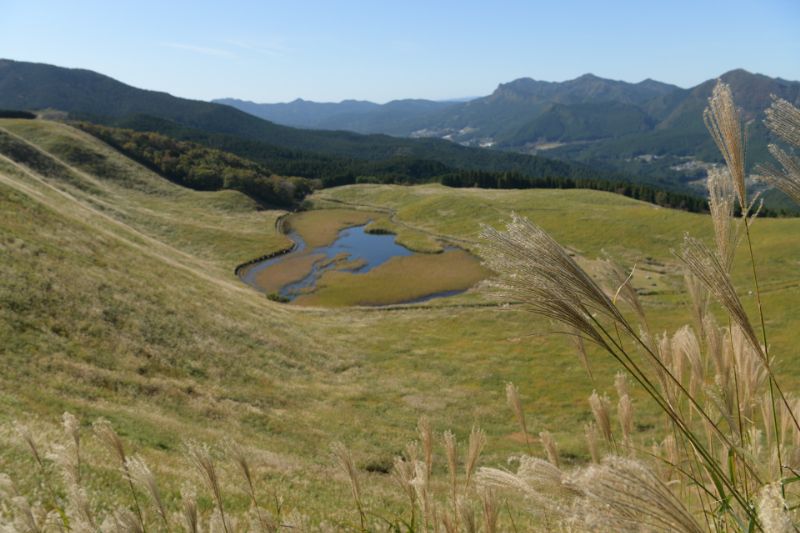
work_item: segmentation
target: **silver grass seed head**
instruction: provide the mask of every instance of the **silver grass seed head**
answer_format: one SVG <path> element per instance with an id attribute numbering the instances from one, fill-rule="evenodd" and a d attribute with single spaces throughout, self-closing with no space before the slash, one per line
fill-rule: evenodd
<path id="1" fill-rule="evenodd" d="M 237 473 L 239 474 L 245 483 L 244 488 L 250 497 L 255 500 L 254 486 L 247 455 L 240 444 L 230 438 L 225 438 L 222 443 L 222 448 L 225 455 L 232 464 Z"/>
<path id="2" fill-rule="evenodd" d="M 479 493 L 483 507 L 484 531 L 486 533 L 496 533 L 497 529 L 497 524 L 500 509 L 496 491 L 489 489 L 482 489 Z"/>
<path id="3" fill-rule="evenodd" d="M 589 529 L 608 529 L 614 531 L 648 531 L 694 533 L 704 533 L 703 529 L 672 491 L 642 463 L 636 460 L 610 456 L 600 465 L 592 465 L 568 477 L 568 483 L 581 486 L 585 498 L 576 502 L 573 510 Z"/>
<path id="4" fill-rule="evenodd" d="M 405 460 L 400 457 L 394 457 L 394 468 L 392 471 L 392 476 L 398 485 L 407 495 L 413 504 L 414 498 L 414 489 L 411 483 L 414 476 L 414 464 Z"/>
<path id="5" fill-rule="evenodd" d="M 741 229 L 742 218 L 738 220 L 734 219 L 735 198 L 735 188 L 729 171 L 713 168 L 708 172 L 709 206 L 714 227 L 716 248 L 718 253 L 727 272 L 731 270 L 736 251 L 744 235 Z"/>
<path id="6" fill-rule="evenodd" d="M 630 396 L 630 390 L 628 381 L 627 376 L 624 372 L 620 371 L 615 375 L 615 387 L 620 398 L 624 396 Z"/>
<path id="7" fill-rule="evenodd" d="M 728 85 L 718 80 L 712 96 L 709 100 L 709 106 L 703 113 L 704 121 L 724 158 L 731 173 L 738 198 L 743 209 L 747 206 L 745 179 L 745 163 L 747 144 L 747 125 L 743 135 L 740 114 L 733 101 L 732 93 Z"/>
<path id="8" fill-rule="evenodd" d="M 711 412 L 710 406 L 713 406 L 722 416 L 725 420 L 730 430 L 730 439 L 734 444 L 738 444 L 741 440 L 741 435 L 739 430 L 739 426 L 734 417 L 726 402 L 718 396 L 717 392 L 710 388 L 705 389 L 705 395 L 709 405 L 706 411 Z M 721 429 L 716 430 L 721 433 Z"/>
<path id="9" fill-rule="evenodd" d="M 587 443 L 592 459 L 593 464 L 599 464 L 598 441 L 598 435 L 597 426 L 594 422 L 584 425 L 584 430 Z"/>
<path id="10" fill-rule="evenodd" d="M 756 173 L 753 177 L 759 180 L 772 185 L 785 193 L 800 204 L 800 159 L 794 153 L 788 154 L 773 144 L 769 144 L 768 148 L 770 152 L 778 161 L 781 165 L 782 169 L 777 168 L 771 164 L 757 164 L 755 168 Z"/>
<path id="11" fill-rule="evenodd" d="M 330 447 L 331 451 L 331 457 L 348 479 L 354 499 L 360 503 L 360 493 L 357 472 L 356 468 L 349 451 L 343 443 L 337 441 L 332 443 Z"/>
<path id="12" fill-rule="evenodd" d="M 427 416 L 424 416 L 419 419 L 417 429 L 424 452 L 427 471 L 426 479 L 429 481 L 432 469 L 433 447 L 433 440 L 434 442 L 433 432 L 430 420 Z"/>
<path id="13" fill-rule="evenodd" d="M 739 326 L 750 344 L 762 360 L 766 363 L 765 357 L 754 329 L 735 290 L 729 274 L 725 269 L 718 254 L 713 252 L 702 242 L 686 234 L 680 255 L 673 250 L 673 254 L 686 265 L 693 275 L 697 277 L 725 309 L 735 324 Z"/>
<path id="14" fill-rule="evenodd" d="M 100 533 L 123 533 L 123 532 L 116 518 L 113 514 L 109 514 L 106 518 L 103 523 L 100 527 Z"/>
<path id="15" fill-rule="evenodd" d="M 75 484 L 67 487 L 68 500 L 74 514 L 74 519 L 78 527 L 81 527 L 90 530 L 96 530 L 95 522 L 91 510 L 89 499 L 84 488 Z"/>
<path id="16" fill-rule="evenodd" d="M 51 452 L 50 451 L 45 457 L 53 461 L 59 470 L 64 481 L 67 486 L 80 486 L 80 479 L 77 462 L 75 457 L 65 445 L 53 445 Z"/>
<path id="17" fill-rule="evenodd" d="M 592 410 L 598 427 L 607 443 L 611 446 L 612 440 L 612 435 L 609 415 L 610 411 L 610 401 L 606 395 L 600 397 L 595 390 L 589 399 L 590 406 Z"/>
<path id="18" fill-rule="evenodd" d="M 773 95 L 773 103 L 770 109 L 766 110 L 767 117 L 765 123 L 772 131 L 796 147 L 800 149 L 800 111 L 786 100 L 778 98 Z"/>
<path id="19" fill-rule="evenodd" d="M 252 522 L 256 522 L 250 527 L 254 531 L 259 530 L 264 531 L 267 533 L 278 533 L 279 525 L 269 511 L 261 507 L 256 507 L 251 511 Z"/>
<path id="20" fill-rule="evenodd" d="M 457 473 L 458 455 L 457 440 L 455 435 L 451 430 L 447 430 L 443 433 L 442 442 L 448 461 L 448 465 L 451 477 L 451 482 L 455 484 Z"/>
<path id="21" fill-rule="evenodd" d="M 525 417 L 518 388 L 513 385 L 513 383 L 509 382 L 506 385 L 506 396 L 508 404 L 515 416 L 522 429 L 524 435 L 527 435 L 527 431 Z"/>
<path id="22" fill-rule="evenodd" d="M 196 491 L 195 487 L 189 484 L 184 483 L 181 488 L 182 507 L 181 508 L 183 518 L 187 533 L 199 533 L 199 523 Z"/>
<path id="23" fill-rule="evenodd" d="M 184 456 L 187 462 L 209 491 L 218 508 L 222 508 L 222 500 L 220 483 L 215 465 L 209 449 L 205 444 L 201 445 L 194 441 L 187 441 L 183 447 Z"/>
<path id="24" fill-rule="evenodd" d="M 793 154 L 788 154 L 772 143 L 768 148 L 772 154 L 781 164 L 783 168 L 779 170 L 770 164 L 756 166 L 757 179 L 771 184 L 793 198 L 796 202 L 800 203 L 800 158 Z M 797 148 L 800 148 L 800 111 L 791 104 L 785 100 L 776 98 L 773 94 L 774 101 L 770 109 L 766 110 L 767 118 L 765 122 L 769 129 Z"/>
<path id="25" fill-rule="evenodd" d="M 694 333 L 689 326 L 685 326 L 675 333 L 675 339 L 678 350 L 682 353 L 686 360 L 689 362 L 692 374 L 696 376 L 698 383 L 705 383 L 705 366 L 703 360 L 699 343 Z"/>
<path id="26" fill-rule="evenodd" d="M 420 446 L 418 441 L 411 441 L 406 445 L 405 452 L 406 458 L 408 462 L 412 465 L 416 463 L 420 456 Z"/>
<path id="27" fill-rule="evenodd" d="M 234 527 L 227 516 L 223 516 L 218 507 L 213 510 L 211 518 L 209 521 L 209 533 L 227 533 L 234 531 Z"/>
<path id="28" fill-rule="evenodd" d="M 162 519 L 166 523 L 168 520 L 167 513 L 154 476 L 149 468 L 141 457 L 136 456 L 127 458 L 126 465 L 126 470 L 132 482 L 148 495 L 151 501 L 154 510 Z"/>
<path id="29" fill-rule="evenodd" d="M 661 456 L 662 450 L 662 446 L 659 442 L 654 440 L 652 444 L 652 453 L 655 458 L 660 458 Z"/>
<path id="30" fill-rule="evenodd" d="M 767 437 L 768 446 L 772 447 L 775 430 L 773 412 L 774 405 L 771 400 L 769 392 L 766 392 L 761 398 L 759 403 Z"/>
<path id="31" fill-rule="evenodd" d="M 16 432 L 20 438 L 29 448 L 35 460 L 40 467 L 43 466 L 42 459 L 30 429 L 27 425 L 21 424 L 14 420 L 14 427 Z"/>
<path id="32" fill-rule="evenodd" d="M 444 527 L 446 533 L 456 533 L 456 528 L 452 519 L 451 518 L 450 513 L 445 510 L 439 511 L 439 518 L 441 522 Z"/>
<path id="33" fill-rule="evenodd" d="M 463 498 L 459 498 L 457 505 L 458 512 L 461 522 L 464 526 L 466 533 L 478 533 L 478 528 L 474 509 L 470 503 Z"/>
<path id="34" fill-rule="evenodd" d="M 93 424 L 94 435 L 97 440 L 124 465 L 126 460 L 126 456 L 123 444 L 118 435 L 109 421 L 101 417 L 96 420 Z"/>
<path id="35" fill-rule="evenodd" d="M 705 333 L 704 326 L 706 318 L 708 314 L 708 309 L 710 302 L 710 294 L 704 288 L 701 282 L 694 277 L 690 272 L 686 271 L 684 276 L 692 305 L 693 317 L 697 330 L 702 337 Z"/>
<path id="36" fill-rule="evenodd" d="M 0 473 L 0 495 L 2 495 L 9 499 L 20 496 L 20 494 L 15 484 L 12 479 L 8 475 L 4 473 Z"/>
<path id="37" fill-rule="evenodd" d="M 781 494 L 780 484 L 774 483 L 762 488 L 759 495 L 760 499 L 758 507 L 758 516 L 762 526 L 764 533 L 789 533 L 795 531 L 793 524 L 793 516 L 787 509 L 787 505 Z"/>
<path id="38" fill-rule="evenodd" d="M 750 454 L 757 459 L 760 458 L 763 449 L 762 442 L 762 438 L 763 432 L 759 429 L 755 427 L 750 427 L 746 432 L 748 435 L 748 439 L 746 443 L 746 447 Z"/>
<path id="39" fill-rule="evenodd" d="M 72 414 L 65 412 L 62 416 L 62 426 L 67 436 L 72 442 L 76 450 L 76 454 L 79 453 L 80 448 L 79 423 L 77 419 Z"/>
<path id="40" fill-rule="evenodd" d="M 626 394 L 620 398 L 618 405 L 618 414 L 623 435 L 626 439 L 630 438 L 633 432 L 633 406 L 629 395 Z"/>
<path id="41" fill-rule="evenodd" d="M 17 511 L 16 515 L 24 529 L 21 533 L 40 533 L 40 528 L 35 519 L 31 508 L 26 498 L 20 496 L 12 497 L 10 501 Z"/>
<path id="42" fill-rule="evenodd" d="M 486 443 L 486 435 L 483 429 L 472 427 L 469 439 L 469 455 L 465 467 L 467 480 L 469 479 L 476 465 L 481 452 Z"/>
<path id="43" fill-rule="evenodd" d="M 722 343 L 722 333 L 713 314 L 709 314 L 705 317 L 704 324 L 704 328 L 706 347 L 708 355 L 712 362 L 717 376 L 719 376 L 723 383 L 719 385 L 724 391 L 727 387 L 727 381 L 730 369 L 730 360 L 724 357 L 724 347 Z"/>
<path id="44" fill-rule="evenodd" d="M 490 287 L 497 289 L 496 297 L 525 304 L 526 310 L 574 327 L 588 340 L 607 348 L 606 342 L 596 327 L 596 322 L 616 323 L 625 334 L 634 336 L 633 330 L 613 303 L 592 279 L 569 255 L 565 250 L 540 228 L 512 213 L 512 221 L 506 224 L 506 231 L 500 232 L 484 224 L 481 237 L 486 244 L 481 246 L 481 253 L 489 267 L 500 275 L 500 281 L 491 283 Z"/>
<path id="45" fill-rule="evenodd" d="M 559 497 L 575 497 L 574 487 L 568 487 L 563 483 L 564 473 L 547 461 L 527 456 L 519 457 L 520 467 L 516 474 L 508 471 L 492 468 L 480 468 L 478 472 L 478 480 L 480 489 L 495 489 L 513 492 L 542 508 L 550 515 L 557 515 L 564 514 L 559 502 Z"/>
<path id="46" fill-rule="evenodd" d="M 310 530 L 310 520 L 309 516 L 302 513 L 295 508 L 288 514 L 285 521 L 286 525 L 302 533 L 306 532 Z"/>
<path id="47" fill-rule="evenodd" d="M 539 434 L 549 462 L 557 468 L 560 468 L 558 452 L 558 447 L 554 437 L 549 431 L 544 430 Z"/>
<path id="48" fill-rule="evenodd" d="M 665 439 L 663 445 L 664 449 L 666 453 L 666 461 L 672 465 L 678 465 L 680 456 L 676 440 L 673 435 L 668 435 Z"/>
<path id="49" fill-rule="evenodd" d="M 118 530 L 124 533 L 143 533 L 143 529 L 139 520 L 133 512 L 126 508 L 121 507 L 115 511 L 114 516 L 116 522 L 118 526 Z"/>
<path id="50" fill-rule="evenodd" d="M 527 456 L 523 456 L 519 458 L 520 465 L 516 474 L 532 487 L 538 490 L 558 491 L 563 489 L 564 472 L 550 462 L 539 458 Z"/>

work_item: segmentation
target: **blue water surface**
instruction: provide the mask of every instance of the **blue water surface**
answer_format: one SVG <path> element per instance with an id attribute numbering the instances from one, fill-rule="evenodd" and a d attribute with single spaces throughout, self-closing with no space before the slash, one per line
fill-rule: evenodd
<path id="1" fill-rule="evenodd" d="M 363 274 L 383 264 L 394 257 L 408 256 L 415 253 L 396 243 L 396 235 L 369 234 L 365 232 L 365 225 L 345 229 L 339 232 L 337 239 L 329 246 L 319 247 L 309 252 L 309 255 L 325 254 L 325 258 L 316 263 L 311 274 L 299 282 L 288 285 L 282 289 L 280 294 L 293 300 L 298 295 L 312 288 L 325 271 L 340 268 L 339 261 L 321 268 L 320 265 L 340 254 L 347 253 L 348 257 L 342 261 L 364 260 L 366 264 L 356 270 L 346 270 L 354 274 Z M 307 245 L 299 235 L 292 231 L 286 235 L 295 242 L 295 248 L 289 253 L 257 264 L 249 269 L 242 278 L 246 283 L 259 290 L 265 292 L 255 283 L 259 272 L 265 268 L 305 250 Z M 408 303 L 415 303 L 457 294 L 465 291 L 449 291 L 432 295 Z M 451 250 L 457 248 L 449 247 L 444 250 Z"/>

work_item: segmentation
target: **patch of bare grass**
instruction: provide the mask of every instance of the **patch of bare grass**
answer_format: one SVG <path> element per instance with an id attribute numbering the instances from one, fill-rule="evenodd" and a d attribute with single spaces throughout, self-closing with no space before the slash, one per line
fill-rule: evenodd
<path id="1" fill-rule="evenodd" d="M 299 297 L 293 302 L 298 305 L 326 306 L 335 307 L 358 305 L 386 305 L 410 301 L 445 292 L 466 290 L 492 275 L 491 271 L 481 265 L 478 259 L 462 250 L 453 250 L 435 255 L 418 254 L 402 257 L 396 257 L 364 274 L 356 275 L 338 272 L 326 272 L 317 283 L 317 290 L 312 294 Z"/>
<path id="2" fill-rule="evenodd" d="M 256 277 L 255 284 L 268 293 L 279 292 L 287 285 L 301 281 L 311 274 L 315 264 L 326 257 L 324 254 L 317 254 L 305 255 L 301 254 L 293 257 L 287 257 L 261 270 Z"/>
<path id="3" fill-rule="evenodd" d="M 396 235 L 395 243 L 400 245 L 412 251 L 420 253 L 439 253 L 443 252 L 443 247 L 434 239 L 427 235 L 398 225 L 387 218 L 383 218 L 370 223 L 365 229 L 365 233 L 376 234 L 389 234 Z"/>
<path id="4" fill-rule="evenodd" d="M 386 213 L 367 211 L 360 211 L 344 209 L 325 209 L 300 212 L 287 217 L 284 223 L 284 231 L 294 230 L 305 242 L 308 247 L 313 248 L 331 245 L 336 239 L 340 231 L 347 228 L 366 224 L 370 221 L 388 217 Z"/>

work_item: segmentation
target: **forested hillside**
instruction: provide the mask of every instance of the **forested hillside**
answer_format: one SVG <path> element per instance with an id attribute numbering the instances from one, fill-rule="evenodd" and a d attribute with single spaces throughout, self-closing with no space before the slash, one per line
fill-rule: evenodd
<path id="1" fill-rule="evenodd" d="M 366 160 L 288 149 L 232 135 L 214 133 L 184 126 L 176 122 L 145 114 L 135 114 L 122 117 L 109 117 L 80 112 L 70 112 L 68 119 L 143 132 L 156 132 L 178 140 L 195 142 L 210 148 L 226 151 L 262 164 L 277 174 L 325 180 L 335 178 L 345 174 L 375 176 L 388 183 L 417 182 L 459 170 L 481 170 L 495 172 L 517 172 L 530 177 L 560 176 L 576 179 L 596 179 L 639 182 L 683 193 L 691 193 L 689 189 L 679 183 L 644 180 L 632 175 L 603 172 L 550 159 L 513 153 L 498 153 L 486 150 L 465 148 L 441 140 L 457 150 L 445 153 L 435 150 L 401 150 L 378 160 Z"/>
<path id="2" fill-rule="evenodd" d="M 694 212 L 708 211 L 708 202 L 695 196 L 661 190 L 645 185 L 634 185 L 626 182 L 591 179 L 572 179 L 564 177 L 529 177 L 517 172 L 492 172 L 477 170 L 456 170 L 437 163 L 407 157 L 355 166 L 366 173 L 355 174 L 352 166 L 344 172 L 325 175 L 321 178 L 312 180 L 295 176 L 281 177 L 259 164 L 216 149 L 211 149 L 189 141 L 181 141 L 156 133 L 142 133 L 127 129 L 110 128 L 84 122 L 76 122 L 72 125 L 91 134 L 176 182 L 189 188 L 201 191 L 238 190 L 261 202 L 287 206 L 297 203 L 316 188 L 332 187 L 360 183 L 395 183 L 416 184 L 428 182 L 438 182 L 449 187 L 475 187 L 489 189 L 588 189 L 612 192 L 659 205 Z M 25 160 L 24 155 L 16 155 L 17 160 Z M 769 212 L 773 217 L 778 213 Z"/>
<path id="3" fill-rule="evenodd" d="M 79 122 L 74 125 L 122 151 L 142 163 L 161 172 L 165 176 L 191 189 L 203 191 L 238 190 L 257 200 L 271 204 L 289 206 L 300 200 L 313 189 L 312 183 L 304 178 L 278 176 L 259 164 L 223 151 L 207 148 L 196 143 L 180 141 L 155 133 L 142 133 L 129 130 L 105 128 L 88 123 Z"/>

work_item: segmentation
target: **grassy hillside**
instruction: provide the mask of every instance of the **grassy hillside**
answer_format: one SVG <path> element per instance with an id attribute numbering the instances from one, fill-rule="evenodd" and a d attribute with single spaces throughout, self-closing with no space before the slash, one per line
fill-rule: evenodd
<path id="1" fill-rule="evenodd" d="M 557 436 L 565 463 L 581 463 L 588 459 L 581 428 L 592 417 L 586 401 L 593 388 L 580 363 L 559 338 L 527 335 L 545 330 L 549 324 L 513 310 L 501 313 L 478 292 L 426 304 L 388 309 L 355 308 L 329 309 L 290 307 L 272 302 L 235 279 L 233 266 L 288 244 L 273 228 L 280 211 L 264 211 L 238 192 L 195 192 L 166 181 L 87 134 L 59 123 L 0 119 L 0 443 L 0 469 L 12 475 L 26 492 L 39 486 L 32 461 L 9 427 L 13 419 L 32 423 L 39 442 L 58 440 L 53 424 L 65 409 L 81 418 L 88 464 L 85 479 L 93 503 L 128 505 L 117 467 L 89 436 L 88 425 L 102 415 L 114 423 L 131 452 L 141 453 L 156 471 L 169 509 L 177 510 L 181 472 L 180 443 L 189 438 L 217 445 L 224 436 L 236 437 L 256 458 L 255 479 L 266 498 L 283 497 L 284 513 L 295 506 L 315 522 L 357 521 L 343 481 L 328 454 L 329 442 L 339 439 L 353 449 L 367 509 L 384 514 L 401 508 L 403 496 L 384 472 L 411 438 L 419 415 L 429 416 L 437 433 L 451 427 L 463 442 L 474 423 L 486 429 L 489 442 L 480 464 L 496 466 L 524 448 L 503 393 L 507 380 L 520 386 L 531 432 L 548 429 Z M 679 279 L 668 249 L 678 245 L 683 229 L 707 239 L 711 234 L 710 218 L 651 206 L 617 195 L 578 190 L 495 191 L 450 189 L 436 185 L 409 187 L 359 185 L 322 191 L 309 202 L 319 208 L 370 205 L 394 212 L 394 222 L 474 248 L 481 221 L 495 226 L 513 210 L 530 217 L 576 254 L 587 269 L 603 247 L 638 269 L 635 278 L 656 330 L 673 330 L 690 320 L 685 306 L 668 284 Z M 762 220 L 753 227 L 771 343 L 786 391 L 800 387 L 800 368 L 796 362 L 799 279 L 794 244 L 799 220 Z M 634 389 L 638 441 L 649 443 L 660 419 Z M 598 388 L 612 394 L 615 366 L 589 351 Z M 230 510 L 240 513 L 249 506 L 225 474 L 224 485 Z M 749 265 L 740 253 L 734 281 L 747 290 Z M 444 454 L 437 444 L 435 478 L 445 478 Z M 208 517 L 212 502 L 205 496 L 199 504 Z M 511 528 L 505 515 L 500 528 Z"/>

